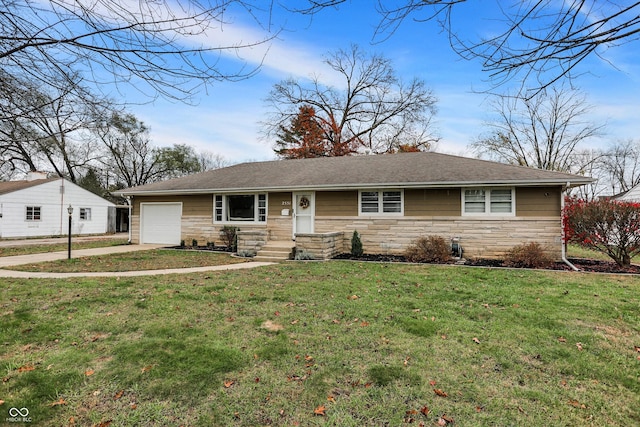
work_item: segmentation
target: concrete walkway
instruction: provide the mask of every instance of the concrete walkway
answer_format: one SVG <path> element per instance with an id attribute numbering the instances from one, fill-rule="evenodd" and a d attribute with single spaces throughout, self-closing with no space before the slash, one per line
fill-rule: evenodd
<path id="1" fill-rule="evenodd" d="M 250 262 L 234 264 L 176 269 L 166 269 L 117 272 L 92 272 L 70 273 L 32 272 L 13 271 L 8 269 L 12 266 L 67 259 L 68 255 L 66 251 L 44 253 L 6 257 L 0 257 L 0 277 L 23 278 L 65 278 L 88 277 L 125 277 L 155 275 L 178 274 L 209 271 L 221 271 L 253 268 L 274 264 L 267 262 Z M 162 245 L 146 245 L 128 245 L 76 250 L 72 250 L 72 258 L 147 250 L 165 247 Z"/>

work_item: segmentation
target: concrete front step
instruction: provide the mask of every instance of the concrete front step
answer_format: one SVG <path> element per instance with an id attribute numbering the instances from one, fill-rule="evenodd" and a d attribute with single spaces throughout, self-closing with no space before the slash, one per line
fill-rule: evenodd
<path id="1" fill-rule="evenodd" d="M 282 261 L 290 259 L 293 249 L 293 245 L 287 245 L 285 246 L 281 244 L 276 245 L 272 244 L 267 244 L 260 250 L 258 252 L 254 258 L 255 260 L 272 262 L 276 261 Z"/>

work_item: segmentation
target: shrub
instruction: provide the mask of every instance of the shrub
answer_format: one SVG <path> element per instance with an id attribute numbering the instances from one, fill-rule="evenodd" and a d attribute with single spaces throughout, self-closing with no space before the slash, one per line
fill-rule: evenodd
<path id="1" fill-rule="evenodd" d="M 224 226 L 220 232 L 221 238 L 228 251 L 234 252 L 237 247 L 237 234 L 238 228 L 233 226 Z"/>
<path id="2" fill-rule="evenodd" d="M 197 239 L 192 239 L 192 247 L 196 247 L 198 246 L 198 242 Z"/>
<path id="3" fill-rule="evenodd" d="M 354 230 L 351 241 L 351 255 L 355 257 L 359 257 L 363 255 L 363 247 L 362 242 L 359 235 L 357 231 Z"/>
<path id="4" fill-rule="evenodd" d="M 313 254 L 304 250 L 305 249 L 302 249 L 295 252 L 294 260 L 314 260 L 315 258 Z"/>
<path id="5" fill-rule="evenodd" d="M 512 267 L 525 268 L 540 268 L 547 267 L 554 262 L 544 250 L 540 244 L 536 242 L 531 242 L 526 244 L 522 244 L 514 247 L 507 252 L 505 259 L 505 265 Z"/>
<path id="6" fill-rule="evenodd" d="M 447 262 L 452 259 L 450 246 L 444 238 L 440 236 L 428 236 L 424 237 L 421 237 L 416 240 L 406 249 L 405 254 L 406 259 L 411 262 Z"/>
<path id="7" fill-rule="evenodd" d="M 640 254 L 640 203 L 622 202 L 603 199 L 595 200 L 590 202 L 568 198 L 566 202 L 563 214 L 564 236 L 566 242 L 574 242 L 584 247 L 604 253 L 614 260 L 621 267 L 629 267 L 633 257 Z"/>

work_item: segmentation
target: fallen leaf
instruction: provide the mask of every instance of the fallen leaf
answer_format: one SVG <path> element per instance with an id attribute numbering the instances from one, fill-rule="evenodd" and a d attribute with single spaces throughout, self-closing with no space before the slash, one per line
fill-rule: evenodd
<path id="1" fill-rule="evenodd" d="M 0 400 L 0 405 L 2 405 L 6 402 L 4 400 Z"/>
<path id="2" fill-rule="evenodd" d="M 236 383 L 232 380 L 228 380 L 224 382 L 224 386 L 225 388 L 229 388 Z"/>
<path id="3" fill-rule="evenodd" d="M 314 415 L 319 416 L 324 416 L 326 415 L 325 410 L 326 412 L 326 407 L 323 405 L 321 405 L 314 409 Z"/>
<path id="4" fill-rule="evenodd" d="M 291 321 L 290 324 L 293 325 L 297 324 L 297 323 L 300 321 L 296 319 L 296 320 Z"/>
<path id="5" fill-rule="evenodd" d="M 478 338 L 476 337 L 475 336 L 472 340 L 477 344 L 480 344 L 480 342 Z"/>
<path id="6" fill-rule="evenodd" d="M 95 372 L 95 371 L 91 369 L 87 369 L 89 370 L 86 370 L 84 374 L 86 375 L 84 376 L 90 376 L 94 374 Z"/>
<path id="7" fill-rule="evenodd" d="M 434 380 L 431 380 L 429 383 L 432 387 L 436 385 L 438 383 Z"/>
<path id="8" fill-rule="evenodd" d="M 150 371 L 153 367 L 153 365 L 148 365 L 144 367 L 140 370 L 144 373 Z"/>
<path id="9" fill-rule="evenodd" d="M 369 322 L 364 321 L 362 322 L 361 322 L 360 326 L 362 327 L 366 327 L 370 325 Z"/>
<path id="10" fill-rule="evenodd" d="M 440 389 L 436 389 L 434 388 L 433 390 L 436 395 L 443 397 L 448 397 L 448 394 L 444 391 Z"/>
<path id="11" fill-rule="evenodd" d="M 566 343 L 566 338 L 565 338 L 561 336 L 561 337 L 558 338 L 558 341 L 562 343 Z"/>
<path id="12" fill-rule="evenodd" d="M 640 353 L 640 346 L 634 346 L 635 351 Z"/>
<path id="13" fill-rule="evenodd" d="M 481 411 L 485 408 L 481 406 L 476 406 L 475 410 L 479 413 L 479 412 L 483 412 Z"/>
<path id="14" fill-rule="evenodd" d="M 59 399 L 59 400 L 47 405 L 51 407 L 63 405 L 67 405 L 67 402 L 62 398 Z"/>
<path id="15" fill-rule="evenodd" d="M 582 409 L 586 409 L 586 405 L 582 404 L 578 401 L 573 399 L 570 399 L 568 402 L 571 406 Z"/>
<path id="16" fill-rule="evenodd" d="M 579 351 L 582 351 L 583 349 L 582 343 L 578 342 L 577 344 L 576 342 L 576 346 Z"/>
<path id="17" fill-rule="evenodd" d="M 330 395 L 327 398 L 328 401 L 335 403 L 335 399 L 334 396 Z"/>
<path id="18" fill-rule="evenodd" d="M 18 368 L 18 371 L 19 373 L 31 371 L 35 370 L 35 369 L 34 365 L 30 364 L 28 364 Z"/>
<path id="19" fill-rule="evenodd" d="M 137 409 L 137 404 L 133 403 L 131 404 L 130 405 L 130 409 L 133 410 Z"/>
<path id="20" fill-rule="evenodd" d="M 96 423 L 96 427 L 109 427 L 112 422 L 112 420 L 109 420 L 101 422 L 97 424 Z"/>
<path id="21" fill-rule="evenodd" d="M 357 300 L 359 297 L 356 295 L 352 295 L 350 296 L 346 299 L 353 300 Z"/>
<path id="22" fill-rule="evenodd" d="M 423 406 L 425 407 L 421 408 L 420 413 L 421 413 L 425 416 L 428 416 L 430 412 L 430 410 L 427 406 Z"/>

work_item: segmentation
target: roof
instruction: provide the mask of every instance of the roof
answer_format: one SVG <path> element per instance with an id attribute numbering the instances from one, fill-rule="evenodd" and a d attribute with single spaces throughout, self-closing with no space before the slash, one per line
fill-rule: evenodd
<path id="1" fill-rule="evenodd" d="M 58 177 L 54 178 L 32 180 L 26 180 L 10 181 L 0 182 L 0 195 L 6 194 L 40 185 L 54 181 L 60 180 L 61 178 Z"/>
<path id="2" fill-rule="evenodd" d="M 123 195 L 143 195 L 196 194 L 216 192 L 320 190 L 338 189 L 435 187 L 521 185 L 533 186 L 550 185 L 562 185 L 577 186 L 594 182 L 591 178 L 575 175 L 511 165 L 432 152 L 335 157 L 243 163 L 179 178 L 117 191 Z"/>
<path id="3" fill-rule="evenodd" d="M 629 201 L 636 202 L 636 201 L 640 202 L 640 184 L 639 184 L 626 191 L 613 196 L 612 195 L 612 199 L 622 201 Z"/>

